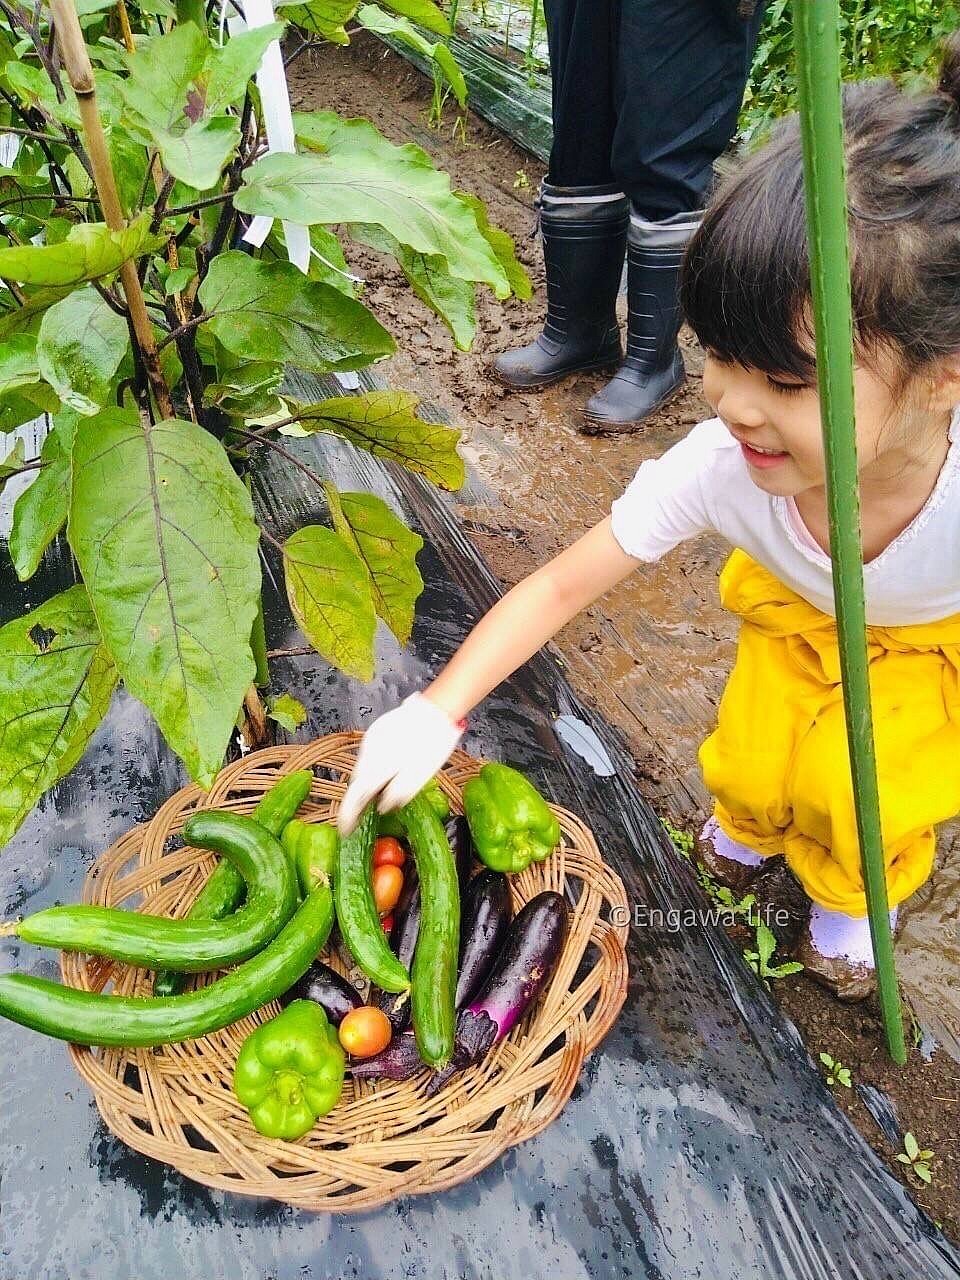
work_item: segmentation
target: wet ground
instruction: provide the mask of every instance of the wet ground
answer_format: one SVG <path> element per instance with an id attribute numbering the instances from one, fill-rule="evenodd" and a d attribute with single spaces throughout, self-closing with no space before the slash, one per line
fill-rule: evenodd
<path id="1" fill-rule="evenodd" d="M 690 333 L 680 335 L 689 377 L 685 393 L 636 434 L 590 438 L 577 432 L 580 407 L 603 380 L 593 375 L 574 378 L 536 395 L 507 393 L 486 372 L 492 355 L 535 336 L 543 303 L 543 272 L 534 227 L 533 201 L 543 166 L 483 122 L 469 116 L 464 143 L 451 112 L 439 132 L 426 127 L 431 87 L 417 72 L 372 39 L 360 38 L 346 50 L 333 47 L 301 58 L 289 69 L 295 109 L 326 108 L 371 119 L 392 142 L 416 141 L 450 173 L 455 185 L 481 196 L 493 221 L 511 233 L 537 288 L 534 303 L 498 302 L 486 293 L 478 299 L 476 344 L 470 353 L 457 352 L 444 325 L 411 294 L 395 264 L 365 249 L 348 250 L 351 266 L 367 279 L 364 299 L 397 338 L 401 351 L 382 368 L 390 381 L 442 407 L 464 432 L 462 450 L 496 497 L 489 505 L 460 506 L 464 526 L 504 585 L 512 585 L 602 519 L 644 459 L 658 455 L 710 412 L 698 393 L 702 358 Z M 719 539 L 703 538 L 678 549 L 659 564 L 634 575 L 564 628 L 554 645 L 575 689 L 621 731 L 634 757 L 636 785 L 661 815 L 692 831 L 706 812 L 707 800 L 697 768 L 696 750 L 712 726 L 717 702 L 734 654 L 735 626 L 718 605 L 716 579 L 726 551 Z M 904 1173 L 918 1200 L 949 1234 L 960 1237 L 960 1067 L 941 1051 L 913 1048 L 905 1070 L 889 1066 L 874 1005 L 844 1008 L 802 975 L 775 983 L 775 995 L 803 1033 L 813 1056 L 824 1050 L 850 1067 L 861 1090 L 837 1088 L 838 1100 L 873 1146 L 892 1162 L 897 1149 L 872 1113 L 883 1114 L 871 1087 L 891 1098 L 899 1134 L 909 1130 L 935 1152 L 933 1188 L 925 1189 Z M 908 914 L 899 970 L 913 992 L 923 991 L 925 1020 L 944 1038 L 960 1019 L 956 922 L 960 888 L 954 834 L 944 840 L 944 867 L 919 906 Z"/>

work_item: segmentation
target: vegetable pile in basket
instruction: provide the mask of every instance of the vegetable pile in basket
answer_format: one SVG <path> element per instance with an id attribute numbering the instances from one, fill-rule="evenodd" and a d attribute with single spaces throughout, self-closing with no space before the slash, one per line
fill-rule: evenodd
<path id="1" fill-rule="evenodd" d="M 234 1091 L 262 1135 L 290 1140 L 301 1137 L 339 1102 L 346 1070 L 356 1078 L 401 1080 L 432 1067 L 426 1091 L 435 1093 L 455 1072 L 481 1060 L 534 1003 L 552 974 L 563 948 L 569 910 L 561 894 L 541 892 L 513 920 L 508 876 L 548 857 L 560 842 L 559 823 L 542 796 L 520 772 L 502 764 L 488 764 L 464 787 L 464 817 L 450 817 L 449 803 L 435 780 L 399 811 L 382 816 L 369 805 L 352 834 L 341 842 L 331 822 L 303 822 L 294 816 L 309 793 L 313 774 L 306 770 L 284 776 L 265 794 L 251 816 L 206 809 L 189 816 L 182 830 L 187 844 L 220 854 L 220 860 L 187 915 L 182 920 L 90 905 L 53 907 L 20 921 L 14 931 L 23 941 L 110 958 L 155 971 L 153 996 L 99 995 L 22 974 L 0 974 L 0 1014 L 46 1034 L 78 1043 L 127 1047 L 152 1046 L 194 1038 L 222 1028 L 279 997 L 285 1010 L 247 1036 L 235 1066 Z M 344 950 L 372 985 L 366 1002 L 354 986 L 319 958 L 336 922 Z M 197 990 L 184 991 L 186 975 L 221 969 L 236 966 Z"/>

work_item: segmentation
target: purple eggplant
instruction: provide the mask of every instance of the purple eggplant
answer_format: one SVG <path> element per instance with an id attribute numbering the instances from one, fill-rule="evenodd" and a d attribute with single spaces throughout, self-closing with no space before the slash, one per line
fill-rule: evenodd
<path id="1" fill-rule="evenodd" d="M 378 1054 L 368 1058 L 348 1063 L 347 1069 L 352 1076 L 359 1079 L 378 1079 L 383 1078 L 398 1081 L 406 1080 L 425 1067 L 419 1055 L 413 1032 L 405 1032 L 395 1036 L 388 1046 Z"/>
<path id="2" fill-rule="evenodd" d="M 466 818 L 462 815 L 450 817 L 444 827 L 456 862 L 461 894 L 462 896 L 470 878 L 475 855 L 475 847 Z"/>
<path id="3" fill-rule="evenodd" d="M 500 872 L 484 869 L 470 881 L 463 895 L 461 923 L 461 938 L 455 1006 L 459 1010 L 481 989 L 496 959 L 512 918 L 512 906 L 509 884 L 506 876 Z"/>
<path id="4" fill-rule="evenodd" d="M 539 996 L 558 963 L 566 936 L 569 910 L 563 896 L 546 890 L 529 901 L 521 910 L 511 925 L 493 970 L 480 994 L 459 1013 L 454 1051 L 449 1064 L 430 1079 L 425 1092 L 430 1096 L 443 1087 L 454 1073 L 481 1060 L 498 1041 L 507 1035 Z M 412 1032 L 397 1036 L 385 1051 L 351 1067 L 353 1074 L 366 1078 L 407 1079 L 424 1066 L 418 1057 Z"/>
<path id="5" fill-rule="evenodd" d="M 535 1001 L 549 979 L 560 957 L 566 936 L 569 911 L 565 899 L 555 892 L 545 891 L 529 901 L 516 916 L 494 968 L 481 992 L 459 1013 L 454 1051 L 450 1063 L 431 1078 L 426 1090 L 428 1097 L 443 1087 L 455 1072 L 481 1060 L 495 1043 L 507 1035 Z"/>
<path id="6" fill-rule="evenodd" d="M 297 983 L 283 996 L 281 1002 L 285 1005 L 294 999 L 307 999 L 321 1006 L 332 1024 L 338 1025 L 351 1010 L 362 1006 L 363 1001 L 358 991 L 338 973 L 317 959 Z"/>

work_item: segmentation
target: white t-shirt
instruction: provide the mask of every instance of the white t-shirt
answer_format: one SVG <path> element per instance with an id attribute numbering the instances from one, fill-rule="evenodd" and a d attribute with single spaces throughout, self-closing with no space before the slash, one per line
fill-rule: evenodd
<path id="1" fill-rule="evenodd" d="M 612 532 L 625 553 L 641 561 L 654 562 L 686 539 L 712 529 L 753 557 L 789 587 L 824 613 L 834 614 L 831 561 L 808 534 L 792 499 L 766 494 L 751 481 L 740 447 L 718 417 L 701 423 L 661 457 L 644 462 L 621 497 L 612 502 Z M 910 525 L 864 568 L 867 620 L 872 625 L 893 626 L 935 621 L 960 612 L 960 406 L 949 427 L 950 449 L 932 494 Z"/>

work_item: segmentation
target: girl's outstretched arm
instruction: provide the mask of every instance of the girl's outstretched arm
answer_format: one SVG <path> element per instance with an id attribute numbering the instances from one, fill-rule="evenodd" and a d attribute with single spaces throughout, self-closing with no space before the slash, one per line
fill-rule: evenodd
<path id="1" fill-rule="evenodd" d="M 614 538 L 609 515 L 564 551 L 511 589 L 475 626 L 439 676 L 420 693 L 411 694 L 400 706 L 379 717 L 370 727 L 361 742 L 351 780 L 338 812 L 338 824 L 342 835 L 350 834 L 366 804 L 379 794 L 379 809 L 384 812 L 402 805 L 421 789 L 444 763 L 463 734 L 459 721 L 482 699 L 550 640 L 568 621 L 634 570 L 640 562 L 626 554 Z"/>
<path id="2" fill-rule="evenodd" d="M 423 695 L 457 721 L 543 646 L 575 616 L 628 575 L 640 563 L 622 551 L 611 530 L 611 517 L 607 517 L 557 556 L 517 584 L 481 618 L 440 674 L 423 691 Z"/>

